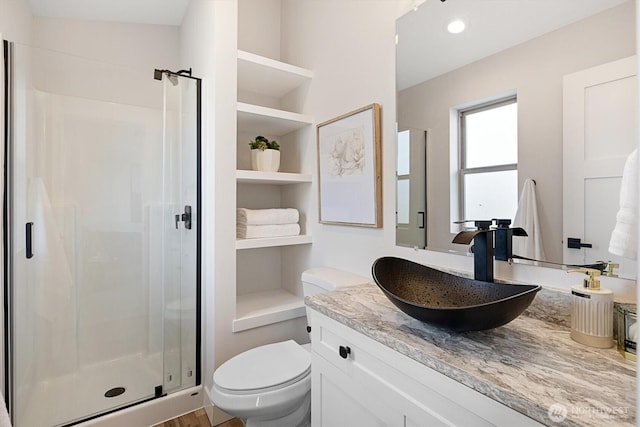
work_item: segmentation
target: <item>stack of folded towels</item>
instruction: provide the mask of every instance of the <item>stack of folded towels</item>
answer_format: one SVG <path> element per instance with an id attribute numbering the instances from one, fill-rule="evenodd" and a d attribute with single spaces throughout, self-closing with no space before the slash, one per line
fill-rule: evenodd
<path id="1" fill-rule="evenodd" d="M 237 208 L 237 230 L 236 237 L 240 239 L 262 238 L 273 237 L 294 236 L 300 234 L 299 217 L 299 213 L 297 209 L 289 208 L 267 209 L 255 209 Z"/>

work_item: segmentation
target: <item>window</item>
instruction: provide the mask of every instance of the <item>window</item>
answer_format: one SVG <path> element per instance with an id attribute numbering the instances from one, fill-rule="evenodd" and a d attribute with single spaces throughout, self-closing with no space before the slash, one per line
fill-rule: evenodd
<path id="1" fill-rule="evenodd" d="M 407 130 L 398 132 L 397 137 L 397 205 L 396 209 L 397 215 L 397 225 L 408 225 L 409 221 L 410 203 L 410 131 Z"/>
<path id="2" fill-rule="evenodd" d="M 518 202 L 518 177 L 517 168 L 518 148 L 517 101 L 515 96 L 503 100 L 480 105 L 459 111 L 460 173 L 460 199 L 461 218 L 469 220 L 500 218 L 514 218 Z"/>

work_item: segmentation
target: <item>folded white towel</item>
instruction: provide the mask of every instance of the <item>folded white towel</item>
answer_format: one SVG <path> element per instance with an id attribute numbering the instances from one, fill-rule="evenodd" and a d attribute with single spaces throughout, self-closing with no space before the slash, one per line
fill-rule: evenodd
<path id="1" fill-rule="evenodd" d="M 294 224 L 299 222 L 299 213 L 297 209 L 289 208 L 256 209 L 237 208 L 237 224 L 258 225 Z"/>
<path id="2" fill-rule="evenodd" d="M 616 218 L 616 224 L 610 238 L 609 251 L 612 254 L 635 260 L 637 259 L 637 193 L 638 189 L 637 150 L 634 150 L 626 160 L 621 181 L 620 198 L 620 206 Z"/>
<path id="3" fill-rule="evenodd" d="M 536 195 L 536 187 L 535 182 L 528 177 L 523 184 L 523 188 L 520 197 L 516 214 L 513 223 L 513 227 L 522 227 L 527 233 L 528 237 L 516 237 L 513 239 L 512 250 L 514 254 L 538 260 L 544 261 L 545 257 L 538 215 Z"/>
<path id="4" fill-rule="evenodd" d="M 253 225 L 237 224 L 237 230 L 236 237 L 241 239 L 262 238 L 275 237 L 294 236 L 300 234 L 300 228 L 299 224 L 287 224 L 265 225 Z"/>

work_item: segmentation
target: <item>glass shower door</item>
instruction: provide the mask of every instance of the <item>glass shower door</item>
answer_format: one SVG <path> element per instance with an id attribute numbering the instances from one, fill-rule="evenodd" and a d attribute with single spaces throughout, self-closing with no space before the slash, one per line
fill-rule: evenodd
<path id="1" fill-rule="evenodd" d="M 163 390 L 168 392 L 195 385 L 199 372 L 196 355 L 200 353 L 196 337 L 197 327 L 197 288 L 192 285 L 198 282 L 199 267 L 198 216 L 198 181 L 199 171 L 198 152 L 200 105 L 199 93 L 200 80 L 169 72 L 163 72 L 164 102 L 164 122 L 163 141 L 164 159 L 163 192 L 165 204 L 163 243 L 164 257 L 164 310 Z"/>
<path id="2" fill-rule="evenodd" d="M 8 240 L 10 249 L 10 279 L 7 287 L 10 316 L 9 347 L 10 407 L 15 427 L 64 425 L 154 398 L 199 383 L 198 358 L 199 239 L 198 214 L 198 118 L 188 116 L 199 112 L 199 80 L 174 76 L 173 81 L 155 82 L 149 70 L 138 71 L 13 43 L 11 50 L 11 137 L 7 159 L 9 174 Z M 191 206 L 191 229 L 186 227 L 188 216 L 186 206 Z"/>

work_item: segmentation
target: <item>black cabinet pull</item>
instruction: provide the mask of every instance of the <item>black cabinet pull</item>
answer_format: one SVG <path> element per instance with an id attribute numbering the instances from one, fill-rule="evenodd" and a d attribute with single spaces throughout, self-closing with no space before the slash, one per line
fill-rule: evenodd
<path id="1" fill-rule="evenodd" d="M 572 249 L 591 248 L 592 248 L 592 244 L 590 243 L 583 243 L 580 238 L 568 238 L 567 241 L 567 247 Z"/>
<path id="2" fill-rule="evenodd" d="M 351 350 L 350 347 L 346 346 L 340 346 L 339 348 L 339 352 L 340 356 L 344 359 L 347 359 L 350 354 L 351 354 Z"/>
<path id="3" fill-rule="evenodd" d="M 33 250 L 32 239 L 33 237 L 32 230 L 34 223 L 32 222 L 27 222 L 26 225 L 26 258 L 30 260 L 33 256 Z"/>

